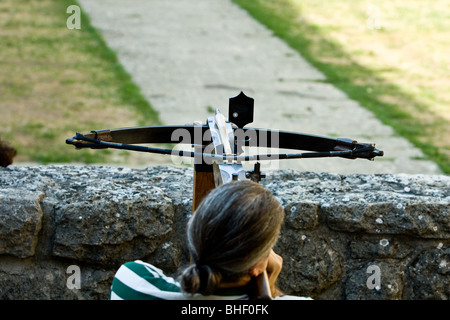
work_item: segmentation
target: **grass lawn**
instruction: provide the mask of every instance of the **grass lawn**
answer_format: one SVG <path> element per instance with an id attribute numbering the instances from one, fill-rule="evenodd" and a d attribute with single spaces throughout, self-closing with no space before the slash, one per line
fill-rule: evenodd
<path id="1" fill-rule="evenodd" d="M 66 162 L 125 162 L 129 153 L 114 153 L 108 150 L 95 150 L 77 151 L 71 146 L 65 145 L 65 139 L 73 136 L 76 131 L 85 132 L 96 129 L 159 124 L 158 115 L 151 107 L 118 61 L 115 53 L 108 48 L 99 33 L 91 26 L 87 16 L 81 15 L 81 29 L 67 29 L 66 22 L 70 15 L 66 11 L 69 5 L 77 4 L 76 1 L 56 0 L 1 0 L 0 6 L 0 139 L 9 142 L 18 152 L 15 162 L 31 161 L 41 163 Z"/>
<path id="2" fill-rule="evenodd" d="M 380 0 L 374 1 L 328 0 L 233 0 L 290 45 L 327 76 L 327 81 L 338 87 L 350 97 L 373 112 L 380 120 L 389 125 L 400 135 L 406 138 L 422 150 L 427 157 L 437 163 L 446 174 L 450 173 L 450 47 L 450 4 L 443 0 L 431 1 Z"/>
<path id="3" fill-rule="evenodd" d="M 428 1 L 378 0 L 372 3 L 346 0 L 233 0 L 295 49 L 326 75 L 328 81 L 370 110 L 380 119 L 417 146 L 446 173 L 450 173 L 450 60 L 448 40 L 450 36 L 450 7 L 446 0 Z M 63 162 L 125 162 L 130 154 L 126 152 L 114 152 L 107 150 L 87 150 L 80 152 L 65 144 L 65 140 L 77 131 L 83 132 L 96 129 L 159 124 L 158 116 L 119 63 L 114 52 L 109 49 L 101 36 L 90 24 L 88 17 L 82 14 L 80 30 L 70 30 L 66 27 L 67 7 L 78 2 L 66 0 L 1 0 L 0 8 L 0 139 L 11 143 L 19 152 L 15 162 L 30 161 L 42 163 Z"/>

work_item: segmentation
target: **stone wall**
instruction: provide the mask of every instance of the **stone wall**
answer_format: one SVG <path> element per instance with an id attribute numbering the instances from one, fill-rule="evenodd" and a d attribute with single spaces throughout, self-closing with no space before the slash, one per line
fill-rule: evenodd
<path id="1" fill-rule="evenodd" d="M 152 167 L 142 170 L 107 167 L 61 166 L 21 167 L 12 166 L 0 171 L 0 299 L 107 299 L 112 278 L 119 265 L 130 260 L 140 259 L 152 263 L 173 275 L 189 261 L 184 245 L 185 224 L 191 213 L 192 168 Z M 287 171 L 269 172 L 262 183 L 278 197 L 286 212 L 286 220 L 275 250 L 285 259 L 279 285 L 286 293 L 311 296 L 316 299 L 449 299 L 450 295 L 450 176 L 401 175 L 348 175 Z M 75 282 L 78 269 L 81 283 Z"/>

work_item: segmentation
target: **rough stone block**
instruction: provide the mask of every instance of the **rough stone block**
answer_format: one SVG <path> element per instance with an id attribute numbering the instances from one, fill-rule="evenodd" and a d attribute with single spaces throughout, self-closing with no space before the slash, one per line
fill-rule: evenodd
<path id="1" fill-rule="evenodd" d="M 23 258 L 29 257 L 34 255 L 38 239 L 38 235 L 42 225 L 42 218 L 43 214 L 41 209 L 40 202 L 44 195 L 42 192 L 32 192 L 24 190 L 4 189 L 0 191 L 0 254 L 8 254 Z"/>
<path id="2" fill-rule="evenodd" d="M 148 186 L 144 190 L 132 189 L 112 183 L 99 189 L 91 185 L 88 189 L 78 193 L 70 203 L 55 207 L 55 232 L 52 253 L 56 256 L 105 264 L 113 262 L 117 263 L 126 259 L 136 259 L 150 254 L 157 248 L 172 231 L 173 217 L 174 213 L 171 200 L 157 187 Z"/>

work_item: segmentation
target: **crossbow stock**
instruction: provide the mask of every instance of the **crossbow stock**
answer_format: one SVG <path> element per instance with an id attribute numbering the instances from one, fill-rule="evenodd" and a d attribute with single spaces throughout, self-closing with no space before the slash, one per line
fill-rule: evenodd
<path id="1" fill-rule="evenodd" d="M 229 99 L 228 121 L 216 108 L 216 114 L 208 118 L 206 124 L 195 123 L 191 125 L 177 126 L 158 126 L 95 130 L 85 134 L 76 133 L 75 137 L 65 140 L 67 144 L 73 145 L 78 149 L 86 148 L 99 149 L 111 148 L 194 158 L 194 185 L 192 210 L 194 211 L 208 192 L 219 185 L 235 180 L 250 179 L 254 181 L 260 181 L 262 177 L 259 161 L 327 157 L 340 157 L 350 159 L 355 159 L 359 158 L 372 160 L 377 156 L 383 156 L 383 151 L 376 149 L 374 144 L 360 143 L 351 139 L 337 139 L 300 133 L 256 128 L 243 128 L 253 121 L 254 99 L 242 93 Z M 253 154 L 246 154 L 243 150 L 247 147 L 269 148 L 299 150 L 311 152 Z M 189 145 L 195 150 L 189 151 L 177 148 L 169 149 L 145 146 L 141 144 L 169 144 Z M 243 168 L 242 162 L 256 161 L 253 171 L 246 172 Z M 270 298 L 270 291 L 260 295 Z M 267 274 L 263 274 L 266 280 L 261 282 L 267 286 Z"/>

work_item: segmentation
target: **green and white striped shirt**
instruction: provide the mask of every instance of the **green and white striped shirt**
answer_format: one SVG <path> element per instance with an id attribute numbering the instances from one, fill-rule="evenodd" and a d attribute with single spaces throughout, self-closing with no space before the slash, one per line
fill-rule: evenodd
<path id="1" fill-rule="evenodd" d="M 219 290 L 213 295 L 206 296 L 199 294 L 192 295 L 181 292 L 180 284 L 172 278 L 165 275 L 162 270 L 148 263 L 138 260 L 133 262 L 128 262 L 121 266 L 114 277 L 111 288 L 110 299 L 113 300 L 248 300 L 249 298 L 243 288 L 235 288 Z M 276 297 L 282 299 L 311 299 L 301 297 L 291 296 Z"/>
<path id="2" fill-rule="evenodd" d="M 248 297 L 243 291 L 229 290 L 224 290 L 216 295 L 206 296 L 198 294 L 192 295 L 181 292 L 180 284 L 172 278 L 165 275 L 163 271 L 150 264 L 138 260 L 126 263 L 119 268 L 112 282 L 110 299 L 113 300 L 225 300 L 248 299 Z"/>

